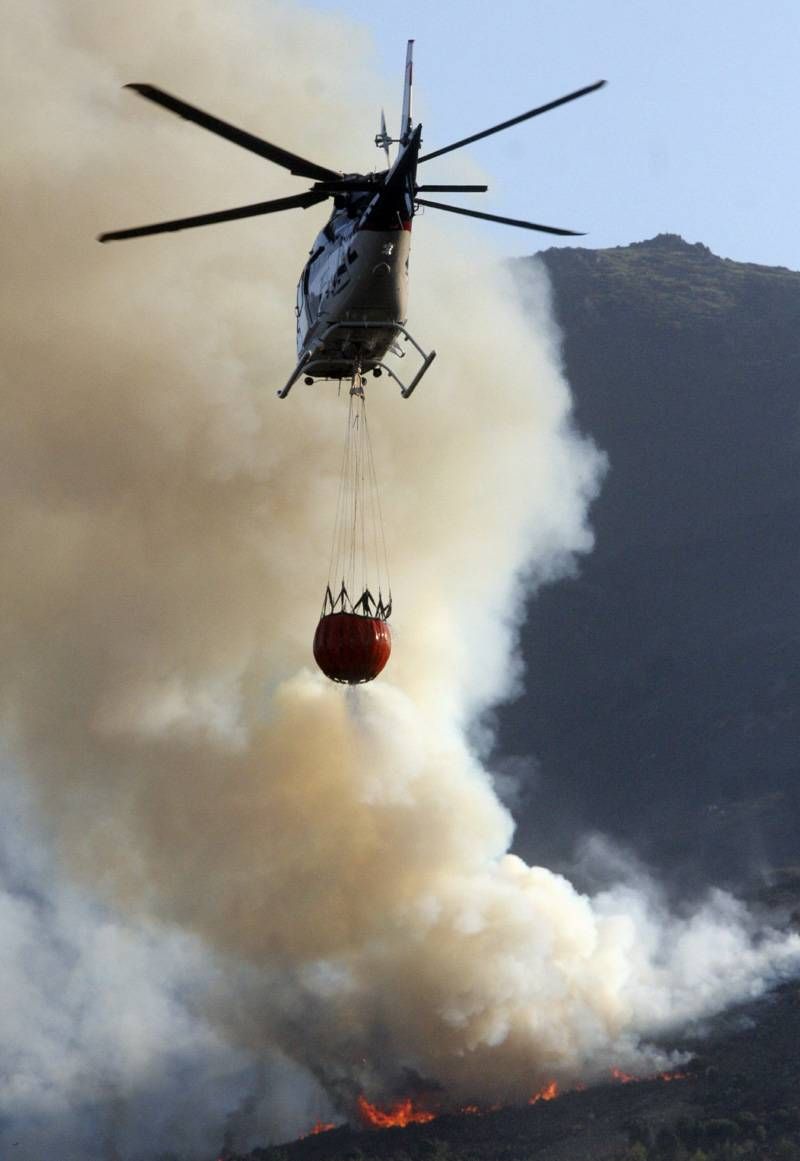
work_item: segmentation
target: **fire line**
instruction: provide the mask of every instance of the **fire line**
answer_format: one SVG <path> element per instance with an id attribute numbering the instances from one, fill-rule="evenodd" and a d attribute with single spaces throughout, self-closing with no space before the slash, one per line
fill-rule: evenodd
<path id="1" fill-rule="evenodd" d="M 397 1102 L 389 1109 L 382 1109 L 370 1103 L 363 1095 L 358 1097 L 358 1110 L 363 1122 L 367 1126 L 378 1128 L 403 1127 L 412 1124 L 423 1124 L 435 1120 L 436 1114 L 422 1109 L 415 1108 L 411 1098 L 405 1098 Z"/>

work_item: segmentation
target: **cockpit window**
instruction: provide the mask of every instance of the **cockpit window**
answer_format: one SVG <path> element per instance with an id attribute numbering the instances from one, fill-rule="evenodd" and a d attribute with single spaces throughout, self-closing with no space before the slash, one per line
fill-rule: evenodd
<path id="1" fill-rule="evenodd" d="M 306 265 L 303 276 L 303 285 L 304 293 L 308 296 L 310 270 L 312 265 L 317 258 L 322 254 L 324 247 L 320 246 L 312 253 Z"/>

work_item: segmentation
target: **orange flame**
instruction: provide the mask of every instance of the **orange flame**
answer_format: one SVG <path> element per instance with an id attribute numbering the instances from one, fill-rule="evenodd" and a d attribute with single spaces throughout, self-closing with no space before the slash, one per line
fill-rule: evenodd
<path id="1" fill-rule="evenodd" d="M 529 1104 L 534 1104 L 540 1101 L 549 1101 L 557 1098 L 559 1094 L 559 1090 L 557 1082 L 553 1080 L 529 1098 Z"/>
<path id="2" fill-rule="evenodd" d="M 313 1127 L 298 1139 L 303 1140 L 311 1136 L 316 1135 L 330 1131 L 337 1127 L 335 1123 L 327 1122 L 317 1121 Z"/>
<path id="3" fill-rule="evenodd" d="M 435 1119 L 436 1114 L 422 1109 L 415 1108 L 411 1098 L 405 1098 L 396 1102 L 390 1109 L 382 1109 L 370 1103 L 363 1095 L 358 1097 L 358 1107 L 363 1123 L 368 1126 L 377 1128 L 404 1127 L 410 1124 L 420 1124 L 427 1123 Z"/>
<path id="4" fill-rule="evenodd" d="M 643 1078 L 623 1072 L 620 1068 L 611 1068 L 611 1075 L 616 1082 L 622 1084 L 635 1083 L 648 1078 Z M 654 1075 L 654 1079 L 667 1083 L 671 1081 L 688 1079 L 688 1073 L 677 1071 L 664 1071 Z"/>

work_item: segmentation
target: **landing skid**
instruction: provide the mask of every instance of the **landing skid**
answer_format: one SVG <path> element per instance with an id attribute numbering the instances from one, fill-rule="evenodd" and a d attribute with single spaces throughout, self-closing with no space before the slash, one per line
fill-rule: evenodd
<path id="1" fill-rule="evenodd" d="M 326 369 L 340 362 L 342 369 L 341 378 L 351 378 L 353 370 L 353 357 L 336 359 L 328 355 L 322 356 L 323 349 L 327 341 L 339 330 L 370 329 L 387 331 L 386 322 L 349 321 L 335 323 L 328 327 L 314 343 L 311 349 L 302 356 L 284 387 L 276 393 L 281 400 L 286 397 L 295 383 L 304 375 L 314 379 L 314 367 L 324 358 Z M 384 372 L 398 384 L 403 398 L 409 398 L 436 357 L 435 349 L 427 355 L 403 324 L 392 323 L 392 328 L 402 334 L 406 342 L 410 342 L 422 359 L 422 363 L 417 373 L 407 386 L 394 371 L 382 361 L 372 364 L 371 369 L 379 373 Z M 326 374 L 318 377 L 323 378 L 334 378 Z"/>

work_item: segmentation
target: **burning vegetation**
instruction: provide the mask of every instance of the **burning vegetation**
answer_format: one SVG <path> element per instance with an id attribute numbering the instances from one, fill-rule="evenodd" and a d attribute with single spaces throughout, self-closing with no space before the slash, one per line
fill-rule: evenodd
<path id="1" fill-rule="evenodd" d="M 480 1161 L 503 1161 L 510 1156 L 548 1158 L 554 1150 L 562 1161 L 579 1161 L 586 1157 L 616 1158 L 620 1161 L 663 1161 L 703 1153 L 707 1161 L 756 1160 L 773 1156 L 795 1161 L 800 1157 L 800 1059 L 795 1049 L 800 1031 L 800 1001 L 796 983 L 786 985 L 767 1002 L 758 1001 L 740 1010 L 753 1018 L 744 1030 L 741 1021 L 726 1022 L 719 1033 L 685 1045 L 698 1053 L 691 1064 L 647 1076 L 617 1067 L 607 1071 L 604 1083 L 563 1087 L 553 1078 L 521 1105 L 496 1109 L 472 1103 L 459 1109 L 441 1107 L 442 1091 L 422 1092 L 377 1104 L 365 1098 L 360 1107 L 377 1109 L 389 1123 L 358 1121 L 354 1112 L 351 1125 L 341 1125 L 329 1137 L 308 1135 L 295 1143 L 259 1148 L 248 1154 L 223 1153 L 223 1161 L 343 1161 L 355 1157 L 365 1161 L 430 1161 L 431 1157 Z M 421 1118 L 410 1116 L 401 1134 L 366 1131 L 389 1127 L 399 1109 L 428 1115 Z"/>
<path id="2" fill-rule="evenodd" d="M 795 986 L 786 986 L 771 1005 L 759 1005 L 759 1021 L 745 1031 L 739 1026 L 695 1047 L 702 1053 L 691 1066 L 640 1077 L 619 1068 L 609 1069 L 604 1083 L 560 1089 L 555 1080 L 543 1085 L 522 1105 L 493 1109 L 472 1104 L 431 1115 L 442 1093 L 430 1092 L 379 1105 L 365 1099 L 360 1107 L 376 1109 L 388 1122 L 339 1127 L 329 1138 L 308 1135 L 295 1144 L 258 1148 L 248 1155 L 223 1152 L 222 1161 L 429 1161 L 433 1157 L 479 1161 L 507 1161 L 507 1157 L 558 1157 L 563 1161 L 580 1161 L 587 1157 L 602 1157 L 619 1161 L 659 1161 L 701 1155 L 708 1161 L 754 1161 L 775 1157 L 791 1161 L 800 1159 L 800 1059 L 795 1051 L 800 1028 L 800 1007 Z M 425 1117 L 411 1116 L 402 1135 L 362 1130 L 388 1127 L 402 1110 Z"/>
<path id="3" fill-rule="evenodd" d="M 378 1130 L 428 1124 L 444 1115 L 457 1116 L 482 1116 L 499 1111 L 506 1106 L 496 1104 L 487 1106 L 471 1103 L 455 1108 L 433 1108 L 409 1096 L 398 1099 L 386 1107 L 369 1101 L 362 1093 L 356 1100 L 357 1117 L 361 1128 L 369 1130 Z M 690 1073 L 678 1071 L 663 1071 L 652 1077 L 642 1077 L 627 1073 L 615 1066 L 610 1071 L 612 1083 L 629 1084 L 655 1080 L 666 1082 L 688 1079 Z M 528 1101 L 529 1105 L 553 1101 L 566 1092 L 585 1091 L 586 1085 L 576 1084 L 566 1090 L 562 1089 L 554 1078 L 532 1094 Z M 340 1127 L 332 1122 L 319 1121 L 306 1133 L 301 1135 L 298 1140 L 325 1133 Z"/>
<path id="4" fill-rule="evenodd" d="M 559 1094 L 559 1087 L 556 1081 L 554 1080 L 543 1087 L 543 1088 L 532 1095 L 528 1103 L 535 1104 L 541 1101 L 549 1101 L 557 1098 Z"/>
<path id="5" fill-rule="evenodd" d="M 399 1100 L 388 1109 L 383 1109 L 368 1101 L 363 1095 L 358 1098 L 358 1111 L 364 1127 L 377 1128 L 405 1127 L 411 1124 L 422 1124 L 430 1122 L 436 1118 L 436 1113 L 415 1106 L 413 1100 L 409 1097 Z"/>
<path id="6" fill-rule="evenodd" d="M 622 1084 L 638 1083 L 644 1080 L 658 1080 L 666 1083 L 668 1082 L 688 1079 L 689 1075 L 687 1072 L 679 1071 L 662 1071 L 650 1077 L 642 1077 L 626 1073 L 620 1069 L 615 1067 L 611 1069 L 611 1074 L 613 1081 Z"/>
<path id="7" fill-rule="evenodd" d="M 312 1128 L 307 1133 L 302 1135 L 299 1139 L 305 1139 L 308 1137 L 314 1136 L 331 1131 L 337 1127 L 334 1122 L 324 1122 L 318 1120 Z"/>

